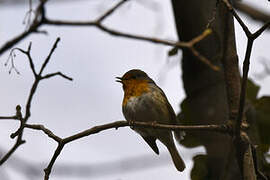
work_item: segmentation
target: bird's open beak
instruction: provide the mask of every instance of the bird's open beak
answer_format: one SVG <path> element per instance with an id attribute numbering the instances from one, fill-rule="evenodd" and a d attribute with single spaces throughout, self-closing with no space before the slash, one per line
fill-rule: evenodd
<path id="1" fill-rule="evenodd" d="M 120 77 L 116 77 L 117 81 L 116 79 L 116 82 L 123 83 L 122 80 L 122 78 Z"/>

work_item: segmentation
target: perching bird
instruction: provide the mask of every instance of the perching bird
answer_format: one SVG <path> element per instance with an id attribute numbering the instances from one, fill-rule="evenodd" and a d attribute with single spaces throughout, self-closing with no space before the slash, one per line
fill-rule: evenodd
<path id="1" fill-rule="evenodd" d="M 127 72 L 121 77 L 117 77 L 117 82 L 122 83 L 124 92 L 124 96 L 122 104 L 122 110 L 125 117 L 127 121 L 142 122 L 154 122 L 162 124 L 177 124 L 176 116 L 174 111 L 167 99 L 165 94 L 145 72 L 137 69 L 134 69 Z M 134 130 L 142 136 L 143 138 L 153 150 L 157 154 L 159 154 L 159 150 L 156 143 L 156 139 L 160 140 L 167 148 L 172 158 L 173 162 L 175 166 L 178 171 L 183 171 L 185 168 L 185 164 L 178 152 L 174 143 L 173 138 L 172 132 L 167 130 L 149 128 L 135 127 L 134 126 Z M 178 132 L 179 137 L 181 132 Z"/>

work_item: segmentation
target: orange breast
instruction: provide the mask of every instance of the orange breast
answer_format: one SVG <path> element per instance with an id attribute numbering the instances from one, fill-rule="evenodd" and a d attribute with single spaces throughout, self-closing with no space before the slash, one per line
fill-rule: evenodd
<path id="1" fill-rule="evenodd" d="M 149 90 L 148 82 L 145 80 L 130 80 L 126 82 L 124 82 L 125 87 L 124 91 L 124 95 L 123 104 L 121 105 L 125 106 L 128 101 L 131 97 L 137 97 L 145 93 L 149 92 L 150 88 Z"/>

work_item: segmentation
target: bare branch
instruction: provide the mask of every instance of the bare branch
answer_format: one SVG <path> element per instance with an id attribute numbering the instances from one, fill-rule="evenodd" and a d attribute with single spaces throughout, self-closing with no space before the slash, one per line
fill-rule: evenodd
<path id="1" fill-rule="evenodd" d="M 183 48 L 188 48 L 189 46 L 187 43 L 183 42 L 176 42 L 160 39 L 149 37 L 137 35 L 126 33 L 112 29 L 109 28 L 105 26 L 94 21 L 87 21 L 83 22 L 77 21 L 66 21 L 54 20 L 46 19 L 44 23 L 48 24 L 48 25 L 67 26 L 95 26 L 103 31 L 115 36 L 119 36 L 127 38 L 141 40 L 150 42 L 160 44 L 171 46 L 175 46 L 182 49 Z"/>
<path id="2" fill-rule="evenodd" d="M 243 179 L 249 179 L 251 180 L 256 179 L 254 171 L 255 167 L 254 163 L 255 163 L 252 158 L 253 157 L 251 149 L 251 144 L 250 144 L 248 135 L 243 131 L 242 127 L 244 124 L 243 120 L 244 118 L 244 112 L 246 97 L 247 82 L 250 63 L 250 59 L 253 43 L 254 42 L 256 38 L 258 38 L 267 27 L 270 26 L 270 22 L 267 23 L 254 33 L 251 33 L 247 26 L 246 26 L 242 20 L 235 11 L 232 6 L 229 2 L 228 0 L 223 0 L 223 2 L 226 6 L 227 8 L 232 14 L 236 19 L 242 28 L 246 35 L 248 39 L 248 40 L 243 67 L 243 76 L 242 80 L 241 87 L 239 102 L 238 113 L 235 125 L 235 143 L 237 154 L 237 158 L 241 173 Z"/>
<path id="3" fill-rule="evenodd" d="M 29 0 L 29 9 L 26 13 L 23 21 L 23 24 L 26 24 L 26 29 L 28 29 L 29 28 L 31 24 L 32 14 L 35 15 L 35 12 L 32 7 L 32 0 Z"/>
<path id="4" fill-rule="evenodd" d="M 3 120 L 18 120 L 17 116 L 0 116 L 0 119 Z"/>
<path id="5" fill-rule="evenodd" d="M 69 77 L 66 75 L 60 72 L 54 72 L 56 73 L 51 73 L 46 75 L 41 78 L 43 79 L 47 79 L 58 75 L 59 76 L 60 76 L 68 80 L 72 81 L 74 79 L 70 77 Z"/>
<path id="6" fill-rule="evenodd" d="M 112 35 L 125 37 L 127 38 L 141 40 L 148 41 L 154 43 L 167 45 L 179 48 L 180 49 L 188 49 L 203 63 L 207 65 L 212 69 L 216 71 L 220 70 L 219 69 L 219 67 L 215 65 L 211 64 L 211 62 L 205 57 L 200 54 L 199 53 L 196 49 L 195 51 L 194 45 L 200 41 L 208 36 L 212 32 L 210 29 L 206 29 L 203 33 L 196 37 L 191 40 L 192 41 L 186 42 L 174 42 L 160 39 L 142 36 L 131 34 L 121 32 L 117 31 L 114 30 L 100 24 L 98 24 L 97 27 L 98 27 L 102 30 Z"/>
<path id="7" fill-rule="evenodd" d="M 27 56 L 29 61 L 30 66 L 30 70 L 31 68 L 33 75 L 34 73 L 35 79 L 37 75 L 33 61 L 33 60 L 30 53 L 31 53 L 31 50 L 32 42 L 30 42 L 28 48 L 28 50 L 26 51 L 20 48 L 15 48 L 12 50 L 17 50 L 21 52 Z"/>
<path id="8" fill-rule="evenodd" d="M 212 30 L 208 28 L 209 29 L 207 29 L 201 34 L 196 37 L 195 37 L 188 42 L 186 43 L 192 44 L 189 46 L 193 46 L 204 39 L 205 38 L 212 33 Z"/>
<path id="9" fill-rule="evenodd" d="M 207 58 L 202 55 L 193 47 L 191 47 L 190 50 L 195 56 L 199 58 L 201 62 L 202 62 L 208 66 L 212 69 L 216 71 L 219 71 L 220 69 L 219 67 L 212 64 Z"/>
<path id="10" fill-rule="evenodd" d="M 199 41 L 195 40 L 199 37 L 201 37 L 201 41 L 203 39 L 211 33 L 203 33 L 203 35 L 199 35 L 199 36 L 194 38 L 195 43 L 191 42 L 174 42 L 160 39 L 156 38 L 147 37 L 131 34 L 118 31 L 111 29 L 101 24 L 102 21 L 110 15 L 118 8 L 126 2 L 129 0 L 122 0 L 113 7 L 110 9 L 99 18 L 95 21 L 82 22 L 78 21 L 62 21 L 56 20 L 58 21 L 48 19 L 45 15 L 45 8 L 44 6 L 47 1 L 48 0 L 43 0 L 45 1 L 40 1 L 40 3 L 36 11 L 36 15 L 35 19 L 29 29 L 29 30 L 23 33 L 16 38 L 7 43 L 1 48 L 0 49 L 0 54 L 1 54 L 5 51 L 24 38 L 33 32 L 39 32 L 38 27 L 45 24 L 50 25 L 56 25 L 81 26 L 94 26 L 105 32 L 106 32 L 112 35 L 124 37 L 132 39 L 142 40 L 154 43 L 162 44 L 171 46 L 176 47 L 182 49 L 186 48 L 191 50 L 192 53 L 196 53 L 193 55 L 197 56 L 199 54 L 196 50 L 195 52 L 193 45 Z M 197 57 L 199 60 L 207 65 L 214 70 L 219 70 L 219 67 L 216 66 L 212 64 L 211 63 L 207 58 L 201 55 Z M 43 68 L 41 68 L 41 72 L 39 73 L 40 77 L 43 70 Z M 47 61 L 46 60 L 44 65 L 46 65 Z M 206 31 L 211 32 L 211 31 L 206 30 Z M 52 49 L 51 54 L 53 51 Z"/>
<path id="11" fill-rule="evenodd" d="M 41 76 L 44 69 L 49 61 L 51 57 L 51 56 L 55 50 L 59 41 L 60 41 L 60 38 L 58 37 L 55 42 L 52 48 L 51 49 L 50 53 L 49 54 L 42 65 L 41 69 L 40 70 L 39 75 Z"/>
<path id="12" fill-rule="evenodd" d="M 25 31 L 19 35 L 12 39 L 8 41 L 1 47 L 0 48 L 0 54 L 4 53 L 5 51 L 9 49 L 16 44 L 25 38 L 37 28 L 40 26 L 38 25 L 33 25 L 26 31 Z"/>
<path id="13" fill-rule="evenodd" d="M 61 142 L 62 140 L 61 138 L 55 135 L 52 131 L 48 129 L 43 125 L 37 125 L 29 124 L 25 124 L 24 127 L 27 128 L 36 130 L 40 130 L 44 132 L 49 137 L 53 139 L 57 142 Z"/>
<path id="14" fill-rule="evenodd" d="M 239 136 L 240 136 L 240 131 L 242 123 L 244 108 L 246 96 L 246 90 L 248 75 L 250 62 L 250 58 L 253 44 L 254 40 L 260 36 L 264 30 L 266 30 L 267 27 L 270 26 L 270 21 L 264 25 L 258 30 L 254 33 L 251 33 L 247 26 L 246 26 L 242 20 L 235 11 L 232 6 L 229 2 L 228 0 L 223 0 L 228 10 L 229 10 L 239 23 L 240 24 L 248 39 L 248 41 L 245 56 L 243 68 L 243 80 L 242 80 L 239 107 L 237 120 L 236 129 L 236 135 Z"/>
<path id="15" fill-rule="evenodd" d="M 238 10 L 244 13 L 249 16 L 255 20 L 260 21 L 263 23 L 267 23 L 270 19 L 270 14 L 266 12 L 262 12 L 262 10 L 255 8 L 252 6 L 243 2 L 244 1 L 234 1 L 234 7 Z"/>
<path id="16" fill-rule="evenodd" d="M 17 138 L 16 142 L 10 150 L 2 157 L 1 156 L 0 162 L 0 166 L 4 163 L 5 163 L 8 158 L 15 152 L 18 147 L 26 142 L 25 140 L 22 140 L 22 136 L 20 134 Z"/>
<path id="17" fill-rule="evenodd" d="M 247 82 L 249 69 L 250 61 L 251 52 L 253 44 L 253 41 L 249 39 L 248 40 L 245 56 L 243 68 L 243 77 L 241 87 L 240 99 L 239 106 L 237 121 L 236 128 L 236 135 L 240 136 L 240 131 L 242 123 L 244 111 L 245 102 L 246 98 L 246 94 Z"/>
<path id="18" fill-rule="evenodd" d="M 56 150 L 55 151 L 53 156 L 48 166 L 44 170 L 45 173 L 44 180 L 48 180 L 53 166 L 57 158 L 61 152 L 64 146 L 64 144 L 60 143 L 59 143 Z"/>
<path id="19" fill-rule="evenodd" d="M 127 127 L 132 126 L 148 128 L 162 129 L 169 130 L 174 130 L 195 131 L 205 131 L 221 133 L 230 134 L 232 131 L 231 127 L 227 125 L 191 125 L 193 126 L 179 125 L 161 124 L 157 123 L 141 122 L 116 121 L 111 123 L 95 126 L 81 132 L 65 138 L 63 139 L 56 135 L 48 129 L 43 125 L 35 124 L 25 124 L 24 127 L 29 129 L 40 130 L 42 131 L 51 138 L 58 142 L 63 142 L 61 143 L 66 144 L 70 142 L 90 135 L 99 133 L 99 132 L 111 129 L 117 129 L 121 127 Z"/>
<path id="20" fill-rule="evenodd" d="M 156 123 L 140 122 L 133 122 L 121 121 L 117 121 L 115 122 L 106 124 L 94 127 L 63 139 L 64 142 L 67 143 L 83 137 L 98 133 L 102 131 L 114 128 L 117 129 L 120 127 L 132 126 L 150 128 L 162 129 L 171 130 L 176 130 L 195 131 L 210 131 L 222 133 L 228 133 L 230 130 L 228 126 L 224 125 L 204 125 L 190 126 L 172 125 L 160 124 Z"/>
<path id="21" fill-rule="evenodd" d="M 8 41 L 2 46 L 0 48 L 0 55 L 6 51 L 25 38 L 29 35 L 34 32 L 37 32 L 39 27 L 42 25 L 43 18 L 40 18 L 40 16 L 43 17 L 44 15 L 44 7 L 45 3 L 49 0 L 41 0 L 35 11 L 36 13 L 35 19 L 34 20 L 30 26 L 27 30 L 20 34 Z"/>
<path id="22" fill-rule="evenodd" d="M 41 80 L 46 79 L 55 75 L 59 75 L 65 78 L 70 80 L 71 78 L 61 73 L 53 74 L 48 74 L 47 78 L 45 75 L 45 78 L 40 76 L 43 71 L 46 67 L 50 59 L 52 54 L 56 48 L 58 42 L 59 42 L 60 38 L 57 38 L 49 54 L 45 60 L 44 61 L 42 66 L 40 70 L 40 74 L 36 74 L 36 72 L 34 64 L 30 53 L 31 51 L 31 43 L 29 44 L 28 49 L 27 51 L 23 50 L 19 48 L 14 48 L 27 55 L 28 58 L 30 63 L 30 67 L 35 77 L 35 79 L 33 83 L 27 99 L 25 110 L 26 112 L 24 117 L 22 117 L 21 108 L 19 105 L 16 108 L 16 115 L 15 117 L 20 120 L 20 126 L 17 131 L 11 134 L 11 138 L 13 138 L 17 137 L 17 140 L 15 144 L 11 149 L 0 161 L 0 165 L 6 161 L 10 156 L 20 145 L 24 143 L 22 139 L 23 133 L 24 128 L 26 127 L 26 123 L 29 118 L 31 115 L 31 108 L 32 100 L 39 84 Z M 58 142 L 62 139 L 56 136 L 47 129 L 41 126 L 34 126 L 28 125 L 27 124 L 28 128 L 37 129 L 43 130 L 48 136 L 52 138 Z M 3 119 L 7 117 L 2 117 Z"/>
<path id="23" fill-rule="evenodd" d="M 236 12 L 233 8 L 231 4 L 230 4 L 228 0 L 223 0 L 223 1 L 225 4 L 227 8 L 233 15 L 236 19 L 242 28 L 248 38 L 251 34 L 251 33 L 248 28 Z"/>
<path id="24" fill-rule="evenodd" d="M 8 160 L 8 159 L 15 151 L 19 146 L 25 143 L 25 140 L 22 139 L 22 130 L 21 132 L 17 138 L 16 142 L 15 143 L 11 149 L 2 157 L 1 157 L 0 161 L 0 165 L 1 165 Z M 23 123 L 21 111 L 21 107 L 22 106 L 18 105 L 16 107 L 16 116 L 15 114 L 16 119 L 20 120 L 20 128 L 19 128 L 20 130 L 23 124 L 22 121 Z"/>
<path id="25" fill-rule="evenodd" d="M 191 50 L 192 53 L 202 62 L 214 70 L 217 71 L 219 70 L 219 67 L 215 65 L 211 64 L 211 62 L 205 57 L 201 55 L 199 55 L 199 51 L 195 50 L 194 45 L 211 34 L 212 31 L 210 29 L 206 29 L 203 33 L 189 41 L 190 42 L 177 42 L 160 39 L 151 37 L 143 36 L 127 33 L 112 29 L 106 26 L 94 21 L 79 22 L 71 21 L 63 21 L 46 19 L 44 23 L 49 25 L 70 26 L 94 26 L 105 32 L 109 33 L 111 35 L 123 37 L 131 39 L 140 40 L 149 42 L 154 43 L 166 45 L 176 47 L 180 49 L 187 49 Z"/>
<path id="26" fill-rule="evenodd" d="M 63 26 L 96 26 L 98 23 L 95 21 L 71 21 L 65 20 L 67 21 L 61 20 L 56 20 L 48 19 L 46 16 L 43 22 L 43 23 L 48 25 Z"/>
<path id="27" fill-rule="evenodd" d="M 99 23 L 100 23 L 113 13 L 114 11 L 120 7 L 126 2 L 129 0 L 122 0 L 120 1 L 113 7 L 106 12 L 95 21 Z"/>
<path id="28" fill-rule="evenodd" d="M 269 26 L 270 28 L 270 20 L 265 24 L 258 30 L 253 34 L 253 38 L 255 39 L 261 35 Z"/>
<path id="29" fill-rule="evenodd" d="M 231 4 L 230 4 L 228 0 L 223 0 L 223 1 L 225 4 L 227 8 L 233 15 L 236 19 L 242 28 L 245 33 L 247 37 L 254 40 L 261 35 L 262 32 L 270 26 L 270 19 L 268 19 L 266 23 L 257 31 L 255 33 L 251 33 L 250 31 L 243 21 L 233 8 Z"/>
<path id="30" fill-rule="evenodd" d="M 24 127 L 27 128 L 36 130 L 40 130 L 42 131 L 51 138 L 58 142 L 58 146 L 49 164 L 45 170 L 44 168 L 45 174 L 44 180 L 48 180 L 53 166 L 57 158 L 61 152 L 64 146 L 69 143 L 78 139 L 91 135 L 96 134 L 103 131 L 111 129 L 117 129 L 121 127 L 126 127 L 130 126 L 131 127 L 135 126 L 138 127 L 151 128 L 169 130 L 175 130 L 196 131 L 205 131 L 221 133 L 230 134 L 232 133 L 232 130 L 230 126 L 224 125 L 196 125 L 192 126 L 176 125 L 172 125 L 144 122 L 133 122 L 121 121 L 117 121 L 115 122 L 96 126 L 81 132 L 68 137 L 64 138 L 63 139 L 56 135 L 48 129 L 41 125 L 25 124 Z"/>
<path id="31" fill-rule="evenodd" d="M 9 71 L 9 73 L 10 75 L 13 69 L 17 74 L 20 74 L 18 70 L 15 65 L 14 60 L 16 56 L 15 52 L 16 48 L 15 48 L 11 50 L 9 54 L 8 58 L 4 65 L 7 66 L 10 61 L 11 65 Z"/>

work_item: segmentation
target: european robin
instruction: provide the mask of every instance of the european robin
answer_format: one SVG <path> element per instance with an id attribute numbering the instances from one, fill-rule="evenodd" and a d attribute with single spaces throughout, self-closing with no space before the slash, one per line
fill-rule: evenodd
<path id="1" fill-rule="evenodd" d="M 118 82 L 122 83 L 124 92 L 124 96 L 122 104 L 122 111 L 127 121 L 142 122 L 156 122 L 162 124 L 177 124 L 176 116 L 174 111 L 162 89 L 158 87 L 152 79 L 143 71 L 136 69 L 134 69 L 127 72 L 121 77 L 116 77 Z M 156 154 L 159 154 L 159 150 L 156 143 L 157 139 L 161 141 L 167 148 L 172 158 L 173 162 L 175 166 L 178 171 L 183 171 L 185 168 L 185 164 L 178 152 L 174 142 L 172 132 L 167 130 L 148 128 L 136 127 L 132 128 L 138 133 L 139 133 Z M 181 135 L 181 132 L 175 132 L 175 133 L 179 139 Z"/>

